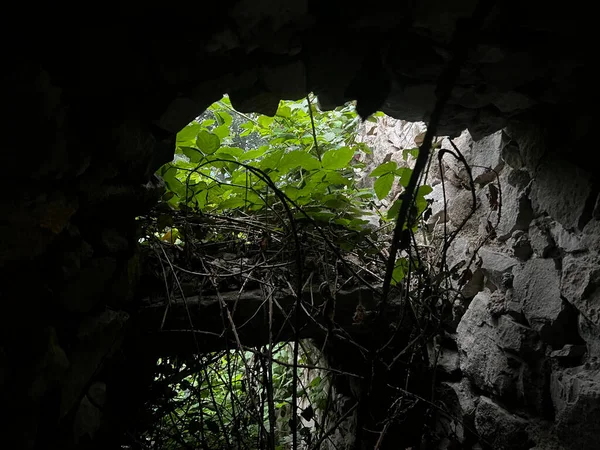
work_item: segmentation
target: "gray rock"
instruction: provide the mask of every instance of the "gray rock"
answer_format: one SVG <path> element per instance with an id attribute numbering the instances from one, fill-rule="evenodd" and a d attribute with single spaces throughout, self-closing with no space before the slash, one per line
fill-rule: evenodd
<path id="1" fill-rule="evenodd" d="M 519 146 L 517 142 L 513 140 L 509 140 L 503 147 L 501 153 L 502 158 L 508 166 L 514 169 L 518 170 L 523 168 L 524 166 L 523 160 L 520 151 Z"/>
<path id="2" fill-rule="evenodd" d="M 579 314 L 577 318 L 577 330 L 580 337 L 586 342 L 587 352 L 589 358 L 600 358 L 600 327 L 590 321 L 583 314 Z"/>
<path id="3" fill-rule="evenodd" d="M 457 227 L 459 226 L 473 214 L 473 201 L 472 192 L 468 190 L 459 190 L 454 197 L 449 199 L 448 203 L 447 214 L 451 224 Z"/>
<path id="4" fill-rule="evenodd" d="M 475 424 L 476 430 L 484 441 L 490 444 L 494 450 L 528 450 L 532 445 L 526 430 L 528 425 L 528 421 L 509 412 L 495 403 L 489 398 L 482 396 L 479 400 L 475 414 Z"/>
<path id="5" fill-rule="evenodd" d="M 535 258 L 528 261 L 521 267 L 515 268 L 514 287 L 514 296 L 513 300 L 520 303 L 522 312 L 531 327 L 540 333 L 542 339 L 549 343 L 558 344 L 562 325 L 561 316 L 565 311 L 560 289 L 560 273 L 555 267 L 554 260 Z"/>
<path id="6" fill-rule="evenodd" d="M 586 345 L 580 345 L 566 344 L 562 349 L 550 352 L 550 357 L 561 361 L 566 360 L 578 359 L 582 357 L 586 352 Z"/>
<path id="7" fill-rule="evenodd" d="M 600 370 L 596 368 L 580 366 L 575 368 L 558 369 L 553 372 L 551 378 L 551 396 L 555 411 L 555 420 L 557 433 L 563 442 L 566 449 L 597 449 L 600 432 Z"/>
<path id="8" fill-rule="evenodd" d="M 536 175 L 531 191 L 531 199 L 533 208 L 536 215 L 546 213 L 561 224 L 567 230 L 573 230 L 577 229 L 588 198 L 591 190 L 590 175 L 578 167 L 561 160 L 548 158 L 543 161 Z"/>
<path id="9" fill-rule="evenodd" d="M 527 233 L 521 230 L 518 230 L 514 232 L 509 241 L 508 244 L 513 250 L 513 255 L 520 260 L 524 261 L 528 259 L 532 256 L 533 252 L 532 246 L 529 239 Z"/>
<path id="10" fill-rule="evenodd" d="M 529 237 L 533 251 L 538 257 L 545 258 L 549 256 L 552 251 L 556 248 L 556 244 L 550 232 L 553 220 L 547 217 L 541 217 L 534 220 L 531 224 L 529 230 Z"/>
<path id="11" fill-rule="evenodd" d="M 535 384 L 541 384 L 538 375 L 537 358 L 541 356 L 541 347 L 535 331 L 517 323 L 507 316 L 503 316 L 496 320 L 490 315 L 490 294 L 485 291 L 478 294 L 472 301 L 457 328 L 457 342 L 460 358 L 460 368 L 476 387 L 484 391 L 495 395 L 506 400 L 515 401 L 539 408 L 541 402 L 539 389 Z"/>
<path id="12" fill-rule="evenodd" d="M 509 238 L 515 230 L 527 230 L 533 217 L 533 213 L 528 192 L 529 188 L 530 178 L 527 172 L 523 170 L 504 170 L 500 178 L 500 185 L 501 197 L 499 196 L 500 207 L 498 211 L 494 212 L 490 221 L 495 224 L 497 220 L 497 214 L 500 213 L 500 220 L 497 229 L 498 240 L 503 241 Z"/>
<path id="13" fill-rule="evenodd" d="M 596 250 L 600 249 L 600 220 L 590 220 L 586 225 L 583 230 L 581 240 L 581 247 L 585 249 L 592 250 Z"/>
<path id="14" fill-rule="evenodd" d="M 560 283 L 560 293 L 584 315 L 589 320 L 596 325 L 600 325 L 600 256 L 596 253 L 589 253 L 581 255 L 567 255 L 563 260 L 563 264 L 562 275 Z"/>
<path id="15" fill-rule="evenodd" d="M 505 274 L 510 273 L 515 266 L 518 265 L 518 261 L 507 253 L 504 253 L 500 251 L 491 249 L 490 247 L 482 247 L 479 251 L 479 255 L 482 260 L 482 265 L 481 267 L 489 281 L 497 287 L 501 287 L 503 283 L 503 278 Z"/>

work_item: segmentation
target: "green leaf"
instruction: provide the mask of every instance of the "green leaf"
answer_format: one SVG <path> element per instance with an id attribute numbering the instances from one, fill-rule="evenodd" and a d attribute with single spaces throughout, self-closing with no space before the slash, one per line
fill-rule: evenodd
<path id="1" fill-rule="evenodd" d="M 394 182 L 395 178 L 394 174 L 390 173 L 381 176 L 375 181 L 374 185 L 374 189 L 377 196 L 379 200 L 381 200 L 386 197 L 389 193 L 391 189 Z"/>
<path id="2" fill-rule="evenodd" d="M 272 169 L 276 168 L 279 164 L 284 155 L 284 149 L 279 149 L 272 152 L 265 157 L 259 164 L 259 168 L 263 170 Z"/>
<path id="3" fill-rule="evenodd" d="M 224 124 L 214 128 L 212 131 L 212 133 L 216 134 L 221 140 L 229 136 L 230 134 L 230 129 L 228 125 Z"/>
<path id="4" fill-rule="evenodd" d="M 194 163 L 198 163 L 203 158 L 203 154 L 196 148 L 190 147 L 181 147 L 181 151 L 187 156 L 190 162 Z"/>
<path id="5" fill-rule="evenodd" d="M 408 168 L 402 168 L 404 169 L 402 172 L 399 183 L 402 187 L 406 188 L 408 185 L 413 172 L 412 169 Z"/>
<path id="6" fill-rule="evenodd" d="M 292 116 L 292 112 L 290 107 L 286 105 L 285 105 L 281 102 L 278 109 L 276 113 L 277 116 L 285 118 L 289 118 Z"/>
<path id="7" fill-rule="evenodd" d="M 417 148 L 408 149 L 404 149 L 402 150 L 403 158 L 405 161 L 409 159 L 408 158 L 409 155 L 416 159 L 418 156 L 419 150 L 418 146 Z"/>
<path id="8" fill-rule="evenodd" d="M 276 167 L 280 171 L 288 171 L 295 168 L 299 166 L 307 170 L 311 170 L 319 168 L 319 161 L 314 157 L 305 151 L 299 150 L 294 150 L 285 154 L 282 158 L 280 164 Z"/>
<path id="9" fill-rule="evenodd" d="M 378 177 L 382 175 L 395 172 L 397 168 L 397 163 L 393 161 L 389 161 L 381 164 L 368 175 L 371 177 Z"/>
<path id="10" fill-rule="evenodd" d="M 227 155 L 230 157 L 226 159 L 233 159 L 237 160 L 240 156 L 244 154 L 244 150 L 242 148 L 236 147 L 228 147 L 224 146 L 226 147 L 220 147 L 215 153 L 215 155 L 219 155 L 220 157 L 223 155 Z"/>
<path id="11" fill-rule="evenodd" d="M 262 115 L 258 117 L 257 121 L 260 126 L 265 128 L 269 128 L 273 122 L 275 118 Z"/>
<path id="12" fill-rule="evenodd" d="M 400 258 L 396 261 L 392 276 L 392 285 L 395 285 L 401 282 L 406 276 L 408 272 L 409 268 L 409 261 L 405 258 Z"/>
<path id="13" fill-rule="evenodd" d="M 268 146 L 262 146 L 258 148 L 246 151 L 239 157 L 239 161 L 243 162 L 248 160 L 255 159 L 263 155 L 269 148 Z"/>
<path id="14" fill-rule="evenodd" d="M 197 147 L 205 154 L 211 154 L 215 152 L 220 146 L 220 140 L 217 135 L 207 131 L 203 130 L 198 133 L 196 143 Z"/>
<path id="15" fill-rule="evenodd" d="M 424 197 L 431 193 L 433 190 L 433 188 L 431 186 L 427 185 L 423 185 L 419 187 L 417 193 L 417 197 Z"/>
<path id="16" fill-rule="evenodd" d="M 322 155 L 322 168 L 332 170 L 340 169 L 348 167 L 350 161 L 354 155 L 354 151 L 348 147 L 342 147 L 338 149 L 329 150 Z"/>
<path id="17" fill-rule="evenodd" d="M 219 125 L 224 125 L 228 127 L 231 126 L 232 122 L 232 117 L 228 112 L 221 110 L 222 111 L 217 111 L 214 113 L 217 118 Z"/>
<path id="18" fill-rule="evenodd" d="M 185 127 L 178 133 L 177 132 L 176 142 L 178 146 L 185 145 L 190 145 L 195 140 L 197 135 L 201 128 L 200 124 L 194 121 Z"/>
<path id="19" fill-rule="evenodd" d="M 402 201 L 400 200 L 396 200 L 388 211 L 386 216 L 388 220 L 396 220 L 398 217 L 399 212 Z"/>
<path id="20" fill-rule="evenodd" d="M 332 185 L 343 185 L 350 186 L 352 182 L 349 178 L 342 176 L 339 172 L 331 171 L 326 175 L 324 180 Z"/>
<path id="21" fill-rule="evenodd" d="M 327 132 L 323 135 L 323 139 L 328 142 L 332 142 L 336 137 L 336 134 L 332 132 Z"/>
<path id="22" fill-rule="evenodd" d="M 245 206 L 246 202 L 244 198 L 239 197 L 235 196 L 225 200 L 218 205 L 219 208 L 224 210 L 229 209 L 233 209 Z"/>

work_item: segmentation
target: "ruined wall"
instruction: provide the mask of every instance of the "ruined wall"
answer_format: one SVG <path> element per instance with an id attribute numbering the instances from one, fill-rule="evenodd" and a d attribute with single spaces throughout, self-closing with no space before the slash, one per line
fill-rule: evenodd
<path id="1" fill-rule="evenodd" d="M 452 417 L 440 415 L 438 425 L 447 438 L 444 449 L 455 439 L 467 448 L 520 449 L 596 449 L 600 426 L 600 368 L 598 360 L 600 345 L 600 193 L 595 174 L 581 165 L 582 153 L 575 151 L 583 135 L 573 135 L 565 124 L 555 120 L 553 126 L 514 125 L 475 142 L 466 131 L 453 141 L 471 165 L 478 208 L 453 243 L 449 253 L 448 268 L 462 274 L 471 260 L 471 275 L 466 284 L 456 284 L 463 294 L 453 306 L 455 322 L 439 350 L 437 369 L 440 375 L 442 400 L 451 409 Z M 452 157 L 445 156 L 441 170 L 434 163 L 428 182 L 434 189 L 431 195 L 433 213 L 428 221 L 430 231 L 440 236 L 445 222 L 449 234 L 471 213 L 472 195 L 467 169 Z M 386 118 L 380 120 L 380 126 L 363 137 L 375 147 L 374 165 L 390 152 L 395 160 L 402 161 L 400 148 L 414 147 L 414 136 L 424 129 L 424 124 L 413 124 Z M 446 191 L 447 209 L 443 207 L 442 177 Z M 499 187 L 497 202 L 490 184 Z M 441 148 L 453 150 L 446 138 Z M 488 223 L 496 226 L 490 237 Z"/>

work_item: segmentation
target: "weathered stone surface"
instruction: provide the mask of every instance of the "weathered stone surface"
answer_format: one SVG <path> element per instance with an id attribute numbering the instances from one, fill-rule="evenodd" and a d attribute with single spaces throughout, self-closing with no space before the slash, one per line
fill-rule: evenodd
<path id="1" fill-rule="evenodd" d="M 514 256 L 520 260 L 524 261 L 528 259 L 532 256 L 533 252 L 532 246 L 528 236 L 525 232 L 521 230 L 516 230 L 513 234 L 508 244 L 512 248 Z"/>
<path id="2" fill-rule="evenodd" d="M 483 291 L 472 300 L 457 329 L 457 341 L 460 357 L 460 368 L 478 388 L 511 401 L 517 400 L 537 406 L 540 398 L 531 398 L 531 393 L 537 380 L 530 375 L 523 358 L 532 358 L 541 351 L 535 332 L 530 328 L 517 324 L 507 316 L 503 316 L 497 321 L 492 318 L 489 309 L 490 302 L 489 293 Z"/>
<path id="3" fill-rule="evenodd" d="M 551 378 L 551 394 L 556 416 L 556 430 L 566 449 L 598 449 L 598 436 L 600 432 L 600 370 L 586 365 L 574 368 L 558 369 L 553 372 Z"/>
<path id="4" fill-rule="evenodd" d="M 441 347 L 436 350 L 430 349 L 431 361 L 439 371 L 451 376 L 456 374 L 460 370 L 459 363 L 459 356 L 457 351 L 447 348 Z"/>
<path id="5" fill-rule="evenodd" d="M 580 345 L 566 344 L 562 349 L 551 352 L 550 357 L 565 362 L 569 362 L 575 360 L 580 360 L 582 356 L 586 353 L 586 345 Z"/>
<path id="6" fill-rule="evenodd" d="M 531 224 L 529 230 L 529 237 L 534 252 L 538 257 L 545 258 L 549 256 L 552 251 L 556 249 L 556 244 L 550 232 L 550 228 L 552 224 L 552 220 L 546 216 L 535 219 Z"/>
<path id="7" fill-rule="evenodd" d="M 489 281 L 497 287 L 501 287 L 503 283 L 503 277 L 507 274 L 512 272 L 513 267 L 514 267 L 520 263 L 507 253 L 499 251 L 501 249 L 493 249 L 488 247 L 484 247 L 479 250 L 479 255 L 482 260 L 482 265 L 481 267 Z"/>
<path id="8" fill-rule="evenodd" d="M 600 339 L 598 338 L 600 335 L 600 327 L 589 320 L 582 314 L 579 314 L 577 318 L 577 331 L 580 337 L 585 341 L 588 354 L 590 358 L 600 358 Z"/>
<path id="9" fill-rule="evenodd" d="M 526 450 L 532 447 L 527 431 L 528 421 L 511 413 L 497 404 L 487 397 L 481 396 L 478 403 L 475 414 L 475 424 L 476 430 L 484 441 L 491 444 L 492 448 L 500 450 Z"/>
<path id="10" fill-rule="evenodd" d="M 577 229 L 585 207 L 586 201 L 591 192 L 590 175 L 582 169 L 558 159 L 545 158 L 537 171 L 535 182 L 532 187 L 531 194 L 532 205 L 536 215 L 546 213 L 561 224 L 567 230 L 573 230 Z"/>
<path id="11" fill-rule="evenodd" d="M 455 228 L 461 225 L 474 213 L 473 202 L 473 197 L 471 191 L 465 190 L 459 190 L 454 197 L 449 199 L 448 204 L 447 213 L 450 222 Z"/>
<path id="12" fill-rule="evenodd" d="M 568 255 L 563 260 L 563 267 L 560 285 L 560 293 L 572 304 L 589 320 L 596 325 L 600 325 L 600 256 L 596 253 L 591 253 L 578 256 Z"/>
<path id="13" fill-rule="evenodd" d="M 529 176 L 526 171 L 520 170 L 504 170 L 500 176 L 501 196 L 499 200 L 501 207 L 499 211 L 500 215 L 500 221 L 497 228 L 498 240 L 503 241 L 509 238 L 515 230 L 527 230 L 533 216 L 531 205 L 528 194 L 528 188 L 530 180 Z M 498 212 L 493 213 L 494 220 L 491 221 L 495 223 Z"/>
<path id="14" fill-rule="evenodd" d="M 595 219 L 588 222 L 584 228 L 581 239 L 581 246 L 584 248 L 589 250 L 600 249 L 600 220 Z"/>
<path id="15" fill-rule="evenodd" d="M 565 310 L 561 296 L 560 285 L 560 273 L 555 267 L 554 260 L 535 258 L 528 261 L 521 267 L 515 268 L 514 287 L 514 300 L 520 303 L 524 315 L 531 327 L 540 333 L 542 337 L 546 342 L 558 344 L 562 325 L 561 319 Z"/>

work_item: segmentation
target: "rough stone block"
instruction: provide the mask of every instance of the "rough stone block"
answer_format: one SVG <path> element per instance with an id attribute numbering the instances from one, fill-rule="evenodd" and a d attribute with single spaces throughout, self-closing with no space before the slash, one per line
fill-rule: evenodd
<path id="1" fill-rule="evenodd" d="M 475 424 L 476 430 L 485 441 L 492 445 L 495 450 L 527 450 L 532 446 L 527 431 L 528 421 L 511 413 L 497 404 L 487 397 L 481 396 L 475 414 Z"/>

